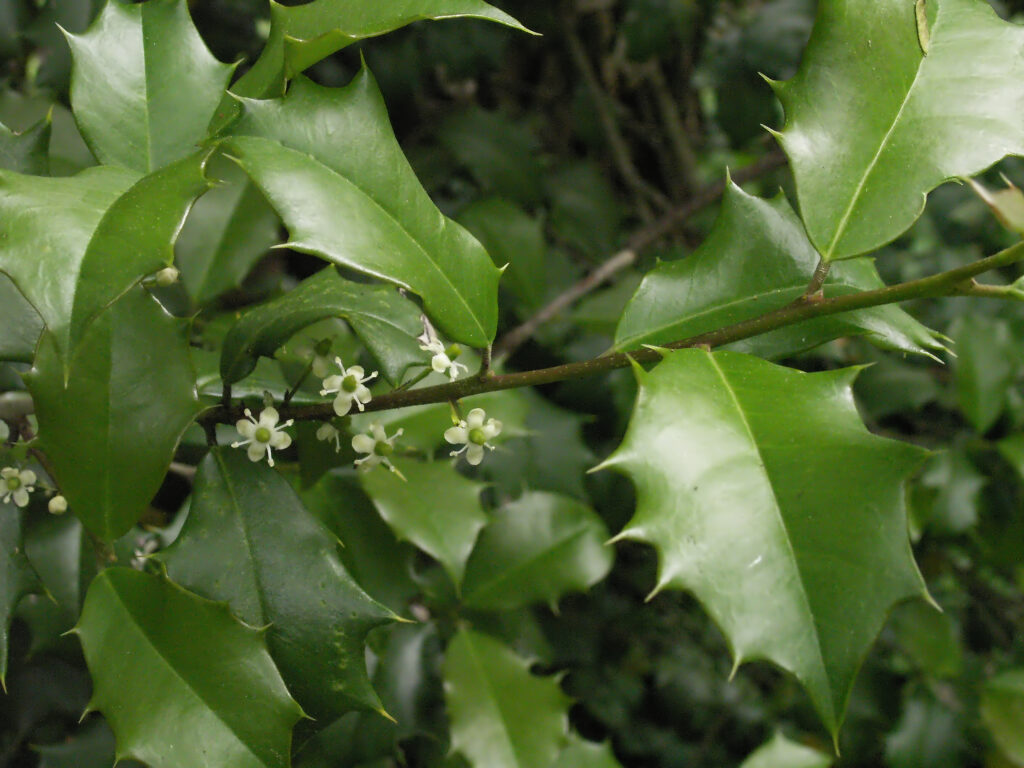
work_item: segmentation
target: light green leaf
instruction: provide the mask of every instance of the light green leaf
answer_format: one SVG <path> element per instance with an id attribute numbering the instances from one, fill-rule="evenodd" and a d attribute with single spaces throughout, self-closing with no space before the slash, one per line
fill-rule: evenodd
<path id="1" fill-rule="evenodd" d="M 318 719 L 337 717 L 353 709 L 381 709 L 381 702 L 370 684 L 364 663 L 366 634 L 398 617 L 368 596 L 350 576 L 337 555 L 338 542 L 302 504 L 286 481 L 263 462 L 252 463 L 242 451 L 214 448 L 204 460 L 197 475 L 189 516 L 175 544 L 157 557 L 165 563 L 171 579 L 205 597 L 227 603 L 234 613 L 251 626 L 268 626 L 267 645 L 290 690 L 308 714 Z"/>
<path id="2" fill-rule="evenodd" d="M 570 702 L 554 678 L 540 678 L 529 672 L 529 663 L 499 641 L 464 628 L 453 639 L 447 650 L 444 665 L 445 694 L 451 726 L 452 750 L 465 756 L 474 768 L 533 768 L 551 765 L 566 744 L 568 725 L 567 711 Z"/>
<path id="3" fill-rule="evenodd" d="M 22 511 L 10 503 L 1 503 L 0 508 L 0 685 L 6 693 L 6 685 L 5 681 L 8 661 L 8 633 L 13 613 L 20 599 L 28 594 L 42 592 L 44 588 L 37 575 L 25 555 L 22 532 Z"/>
<path id="4" fill-rule="evenodd" d="M 1024 729 L 1020 728 L 1024 720 L 1024 669 L 1013 669 L 1001 673 L 987 681 L 983 690 L 981 709 L 982 719 L 1001 750 L 1017 764 L 1024 765 Z"/>
<path id="5" fill-rule="evenodd" d="M 24 174 L 47 175 L 49 168 L 49 145 L 52 125 L 50 119 L 45 119 L 21 133 L 16 133 L 0 122 L 0 168 Z"/>
<path id="6" fill-rule="evenodd" d="M 748 659 L 766 659 L 793 673 L 807 690 L 827 729 L 837 736 L 856 671 L 895 602 L 927 593 L 913 559 L 907 536 L 902 481 L 925 455 L 922 449 L 871 435 L 858 418 L 850 388 L 857 369 L 805 374 L 737 353 L 682 350 L 670 353 L 650 372 L 636 370 L 640 391 L 628 431 L 621 447 L 602 465 L 630 475 L 637 489 L 637 513 L 618 537 L 652 544 L 660 553 L 656 591 L 669 587 L 692 591 L 727 636 L 737 666 Z"/>
<path id="7" fill-rule="evenodd" d="M 1006 179 L 1006 187 L 993 191 L 989 190 L 979 182 L 973 179 L 968 179 L 969 184 L 990 209 L 998 220 L 1005 228 L 1018 234 L 1024 234 L 1024 193 L 1015 185 Z"/>
<path id="8" fill-rule="evenodd" d="M 569 744 L 562 752 L 551 768 L 623 768 L 615 756 L 609 744 L 605 743 L 599 744 L 585 740 L 572 733 L 569 738 Z"/>
<path id="9" fill-rule="evenodd" d="M 0 270 L 8 274 L 42 318 L 61 356 L 69 356 L 97 314 L 144 276 L 172 263 L 172 244 L 193 201 L 208 188 L 203 169 L 205 154 L 197 154 L 142 179 L 135 172 L 109 166 L 88 169 L 70 178 L 44 178 L 0 172 Z"/>
<path id="10" fill-rule="evenodd" d="M 386 377 L 397 384 L 412 365 L 429 363 L 429 357 L 420 348 L 416 338 L 423 330 L 418 308 L 391 287 L 359 284 L 342 279 L 334 267 L 328 267 L 278 298 L 247 311 L 231 329 L 224 340 L 220 366 L 222 380 L 227 383 L 238 381 L 253 371 L 259 356 L 270 356 L 299 330 L 331 316 L 344 318 L 377 358 Z"/>
<path id="11" fill-rule="evenodd" d="M 283 95 L 285 82 L 327 56 L 360 40 L 385 34 L 408 24 L 424 19 L 476 18 L 495 22 L 527 32 L 515 19 L 481 0 L 392 0 L 386 3 L 367 3 L 362 0 L 314 0 L 302 5 L 288 7 L 272 1 L 270 6 L 271 27 L 266 46 L 254 66 L 233 86 L 232 91 L 241 96 L 263 98 Z"/>
<path id="12" fill-rule="evenodd" d="M 1024 125 L 1016 105 L 1024 98 L 1024 62 L 1018 54 L 1024 42 L 1024 29 L 1001 20 L 984 0 L 940 0 L 925 55 L 919 43 L 914 0 L 845 0 L 820 3 L 814 31 L 797 75 L 787 82 L 772 84 L 786 111 L 786 128 L 778 137 L 794 172 L 802 216 L 811 240 L 826 260 L 846 258 L 875 250 L 903 233 L 922 213 L 926 193 L 946 180 L 974 175 L 1008 154 L 1024 154 Z"/>
<path id="13" fill-rule="evenodd" d="M 197 304 L 206 304 L 224 293 L 237 288 L 252 268 L 278 240 L 279 219 L 263 196 L 241 172 L 232 165 L 233 171 L 223 171 L 227 179 L 199 199 L 190 212 L 182 228 L 175 247 L 176 259 L 186 290 Z"/>
<path id="14" fill-rule="evenodd" d="M 772 739 L 754 752 L 743 762 L 740 768 L 828 768 L 834 763 L 831 757 L 816 750 L 791 741 L 780 733 L 776 733 Z"/>
<path id="15" fill-rule="evenodd" d="M 607 575 L 614 559 L 612 549 L 606 546 L 608 532 L 603 522 L 591 508 L 571 498 L 543 492 L 528 492 L 515 502 L 507 504 L 492 514 L 468 560 L 463 585 L 463 603 L 472 608 L 503 611 L 542 602 L 553 605 L 569 591 L 584 591 Z"/>
<path id="16" fill-rule="evenodd" d="M 504 284 L 526 307 L 527 311 L 531 308 L 539 308 L 545 296 L 547 285 L 538 277 L 545 274 L 545 242 L 541 223 L 514 204 L 502 198 L 490 197 L 475 202 L 459 212 L 458 219 L 485 247 L 498 267 L 508 266 Z"/>
<path id="17" fill-rule="evenodd" d="M 100 162 L 149 173 L 191 155 L 207 135 L 207 129 L 227 85 L 234 66 L 220 63 L 210 53 L 192 23 L 185 0 L 152 0 L 137 4 L 110 0 L 88 31 L 80 35 L 67 34 L 74 61 L 71 86 L 71 104 L 84 137 Z"/>
<path id="18" fill-rule="evenodd" d="M 245 626 L 231 616 L 225 605 L 202 600 L 167 580 L 130 569 L 112 568 L 102 571 L 91 584 L 76 632 L 79 636 L 94 686 L 89 709 L 102 711 L 116 735 L 118 758 L 133 757 L 155 768 L 180 768 L 184 766 L 230 766 L 234 768 L 286 768 L 289 764 L 291 728 L 303 715 L 298 705 L 292 700 L 266 649 L 262 631 Z"/>
<path id="19" fill-rule="evenodd" d="M 1017 342 L 1007 322 L 999 318 L 992 318 L 971 313 L 958 315 L 950 331 L 955 343 L 956 356 L 953 360 L 954 383 L 958 402 L 963 413 L 979 433 L 987 432 L 997 421 L 1005 406 L 1008 389 L 1018 369 Z"/>
<path id="20" fill-rule="evenodd" d="M 399 538 L 410 542 L 440 562 L 456 587 L 461 584 L 466 562 L 480 531 L 487 522 L 487 517 L 481 508 L 479 495 L 484 485 L 467 479 L 457 473 L 450 462 L 406 462 L 399 465 L 406 481 L 381 468 L 361 475 L 362 484 L 381 516 Z"/>
<path id="21" fill-rule="evenodd" d="M 53 464 L 57 482 L 71 509 L 93 534 L 109 541 L 129 531 L 160 486 L 179 438 L 199 410 L 195 390 L 195 376 L 180 321 L 169 316 L 145 290 L 137 286 L 102 313 L 87 331 L 77 351 L 65 368 L 52 333 L 44 332 L 32 371 L 25 378 L 35 403 L 41 448 Z"/>
<path id="22" fill-rule="evenodd" d="M 498 271 L 482 247 L 464 228 L 444 216 L 434 205 L 414 175 L 393 134 L 381 94 L 368 70 L 364 68 L 345 89 L 327 89 L 302 78 L 296 81 L 283 99 L 260 101 L 244 98 L 245 113 L 224 145 L 265 194 L 287 225 L 291 236 L 289 247 L 403 286 L 421 295 L 428 313 L 446 336 L 482 348 L 492 340 L 496 329 Z"/>
<path id="23" fill-rule="evenodd" d="M 803 226 L 782 194 L 771 200 L 757 199 L 730 182 L 725 191 L 721 213 L 709 238 L 687 258 L 665 263 L 650 271 L 625 310 L 616 331 L 616 349 L 632 349 L 644 344 L 665 344 L 762 315 L 791 303 L 804 293 L 820 258 L 808 239 Z M 742 351 L 767 357 L 785 357 L 845 335 L 866 334 L 869 340 L 885 348 L 925 354 L 945 349 L 936 335 L 894 304 L 810 320 L 734 345 Z M 843 295 L 884 286 L 871 261 L 860 259 L 833 265 L 824 289 L 826 296 Z"/>

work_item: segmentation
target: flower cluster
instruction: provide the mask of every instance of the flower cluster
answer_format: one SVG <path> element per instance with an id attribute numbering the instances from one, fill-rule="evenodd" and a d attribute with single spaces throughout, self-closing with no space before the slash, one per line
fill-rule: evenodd
<path id="1" fill-rule="evenodd" d="M 484 455 L 484 448 L 495 450 L 489 441 L 498 435 L 502 429 L 502 423 L 494 418 L 487 419 L 484 409 L 476 408 L 469 412 L 466 419 L 460 420 L 458 424 L 446 430 L 443 436 L 448 443 L 464 445 L 459 450 L 451 452 L 451 456 L 456 457 L 465 452 L 468 463 L 472 465 L 480 464 Z"/>

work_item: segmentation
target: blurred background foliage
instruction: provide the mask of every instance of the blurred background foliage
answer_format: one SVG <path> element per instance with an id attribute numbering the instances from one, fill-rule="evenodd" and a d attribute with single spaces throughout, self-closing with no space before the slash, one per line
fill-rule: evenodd
<path id="1" fill-rule="evenodd" d="M 500 264 L 513 263 L 503 282 L 503 329 L 514 327 L 622 248 L 633 236 L 735 171 L 777 150 L 761 126 L 781 126 L 781 109 L 759 73 L 783 80 L 794 72 L 813 24 L 814 0 L 501 0 L 500 6 L 543 35 L 529 38 L 492 25 L 463 21 L 417 24 L 325 59 L 307 74 L 327 86 L 347 83 L 364 57 L 383 88 L 397 134 L 424 184 L 441 208 L 473 230 Z M 882 354 L 858 338 L 835 342 L 787 362 L 808 371 L 871 363 L 857 383 L 858 403 L 871 430 L 936 450 L 908 490 L 915 553 L 942 614 L 916 603 L 898 608 L 865 662 L 842 736 L 839 767 L 942 768 L 1019 765 L 992 678 L 1024 661 L 1024 312 L 1019 305 L 965 298 L 923 302 L 910 308 L 917 317 L 954 340 L 957 357 L 936 361 Z M 640 545 L 620 544 L 611 576 L 587 594 L 563 600 L 559 611 L 514 612 L 495 629 L 547 671 L 566 670 L 562 686 L 575 700 L 572 723 L 589 740 L 609 740 L 623 765 L 638 768 L 718 768 L 736 765 L 777 731 L 828 752 L 829 743 L 798 685 L 766 664 L 748 664 L 729 682 L 730 657 L 721 635 L 690 597 L 668 593 L 643 602 L 654 580 L 655 554 Z M 630 374 L 622 373 L 569 382 L 524 397 L 521 437 L 485 465 L 495 503 L 531 487 L 588 499 L 614 532 L 630 517 L 633 501 L 629 482 L 613 473 L 582 474 L 619 442 L 635 394 Z M 90 686 L 75 641 L 58 636 L 67 618 L 30 596 L 14 625 L 12 658 L 28 658 L 11 670 L 7 696 L 0 696 L 0 766 L 110 766 L 111 736 L 97 718 L 77 726 Z M 70 60 L 60 30 L 83 31 L 100 0 L 0 0 L 0 120 L 20 131 L 53 109 L 52 171 L 64 175 L 94 163 L 66 109 Z M 715 205 L 707 205 L 642 253 L 635 264 L 537 330 L 506 364 L 521 370 L 594 356 L 608 347 L 619 314 L 644 272 L 660 260 L 685 258 L 714 223 Z M 878 256 L 878 268 L 889 282 L 910 279 L 963 263 L 1007 245 L 1010 239 L 966 186 L 946 185 L 933 195 L 919 224 Z M 421 731 L 381 732 L 352 716 L 322 734 L 301 765 L 434 765 L 444 740 L 423 737 L 444 727 L 437 674 L 438 642 L 426 637 L 420 649 L 425 663 L 383 671 L 415 683 L 427 703 Z M 255 233 L 231 263 L 248 274 L 241 292 L 210 283 L 168 298 L 216 334 L 219 318 L 236 306 L 281 293 L 320 264 L 290 251 L 266 251 L 277 237 L 274 221 L 256 199 L 249 208 Z M 223 61 L 254 61 L 267 30 L 265 0 L 192 0 L 191 11 L 210 48 Z M 80 574 L 75 553 L 63 548 L 66 521 L 36 523 L 35 547 L 53 547 L 67 573 Z M 154 503 L 153 520 L 161 523 L 180 505 L 188 486 L 172 478 Z M 750 180 L 746 189 L 764 195 L 791 188 L 785 167 Z M 183 236 L 182 261 L 204 246 L 202 222 L 190 222 Z M 1024 187 L 1024 162 L 1011 159 L 996 168 Z M 994 3 L 1010 18 L 1024 3 Z M 10 367 L 1 372 L 8 387 L 20 386 Z M 364 535 L 390 536 L 376 521 Z M 375 648 L 386 657 L 391 638 L 379 638 Z M 1007 283 L 1017 274 L 986 276 Z"/>

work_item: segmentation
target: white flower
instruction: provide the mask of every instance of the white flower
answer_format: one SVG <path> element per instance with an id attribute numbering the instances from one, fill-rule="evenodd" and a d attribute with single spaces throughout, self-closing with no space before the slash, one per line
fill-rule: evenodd
<path id="1" fill-rule="evenodd" d="M 423 334 L 417 339 L 422 342 L 419 348 L 432 354 L 431 367 L 437 373 L 447 373 L 451 381 L 458 377 L 458 368 L 462 368 L 468 374 L 468 368 L 464 364 L 453 361 L 461 355 L 461 347 L 457 344 L 452 344 L 447 347 L 439 340 L 431 327 L 427 324 Z"/>
<path id="2" fill-rule="evenodd" d="M 258 421 L 254 419 L 251 412 L 247 407 L 244 412 L 247 419 L 239 420 L 236 424 L 236 428 L 240 436 L 247 439 L 232 443 L 233 448 L 248 445 L 248 457 L 252 462 L 259 462 L 266 453 L 269 466 L 274 466 L 274 462 L 271 449 L 283 450 L 291 444 L 292 440 L 291 436 L 282 431 L 294 422 L 290 419 L 278 427 L 279 414 L 275 408 L 267 407 L 262 410 Z"/>
<path id="3" fill-rule="evenodd" d="M 320 441 L 329 442 L 333 440 L 335 447 L 335 453 L 340 452 L 340 431 L 328 422 L 324 422 L 318 429 L 316 433 L 316 438 Z"/>
<path id="4" fill-rule="evenodd" d="M 68 505 L 66 498 L 62 495 L 58 494 L 51 498 L 48 503 L 48 510 L 51 514 L 58 515 L 64 514 L 67 511 Z"/>
<path id="5" fill-rule="evenodd" d="M 452 444 L 465 444 L 459 450 L 451 452 L 451 456 L 457 456 L 465 452 L 467 460 L 472 466 L 480 464 L 484 455 L 484 448 L 494 451 L 494 446 L 487 442 L 498 435 L 502 429 L 502 423 L 494 418 L 485 420 L 486 415 L 484 409 L 476 408 L 471 410 L 465 420 L 460 421 L 458 425 L 447 429 L 444 434 L 445 440 Z"/>
<path id="6" fill-rule="evenodd" d="M 0 492 L 4 503 L 10 502 L 12 498 L 17 507 L 26 507 L 29 500 L 29 494 L 33 492 L 36 479 L 35 473 L 30 470 L 19 470 L 13 467 L 5 467 L 0 472 Z"/>
<path id="7" fill-rule="evenodd" d="M 372 423 L 367 434 L 360 434 L 353 437 L 351 443 L 353 448 L 357 453 L 366 454 L 363 458 L 356 459 L 354 463 L 358 471 L 369 471 L 378 464 L 382 464 L 404 480 L 404 476 L 394 467 L 389 458 L 394 451 L 394 441 L 403 434 L 404 430 L 400 428 L 393 436 L 388 437 L 384 428 L 378 423 Z"/>
<path id="8" fill-rule="evenodd" d="M 169 266 L 155 273 L 155 281 L 158 286 L 165 287 L 175 284 L 178 280 L 180 276 L 179 270 L 173 266 Z"/>
<path id="9" fill-rule="evenodd" d="M 333 403 L 335 413 L 339 416 L 345 416 L 351 409 L 354 401 L 361 412 L 365 406 L 372 398 L 370 391 L 364 384 L 378 375 L 376 371 L 368 375 L 364 375 L 364 369 L 359 366 L 352 366 L 346 369 L 340 357 L 336 357 L 335 362 L 341 370 L 341 375 L 329 376 L 323 380 L 323 388 L 320 393 L 323 397 L 329 394 L 338 393 Z"/>

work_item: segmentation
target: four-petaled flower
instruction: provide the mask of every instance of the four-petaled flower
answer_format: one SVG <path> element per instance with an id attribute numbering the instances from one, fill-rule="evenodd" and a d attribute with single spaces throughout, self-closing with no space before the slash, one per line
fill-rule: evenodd
<path id="1" fill-rule="evenodd" d="M 476 408 L 470 411 L 466 419 L 460 421 L 458 425 L 447 429 L 444 434 L 445 440 L 452 444 L 463 444 L 462 448 L 451 452 L 451 456 L 457 456 L 465 452 L 467 460 L 471 465 L 479 465 L 484 455 L 484 448 L 494 450 L 494 446 L 487 442 L 501 432 L 502 426 L 501 422 L 493 418 L 485 420 L 486 416 L 484 409 Z"/>
<path id="2" fill-rule="evenodd" d="M 36 481 L 36 474 L 30 470 L 19 470 L 14 467 L 5 467 L 0 472 L 0 491 L 3 495 L 2 501 L 7 504 L 12 498 L 16 506 L 21 507 L 27 506 L 29 499 L 29 494 L 34 491 L 34 485 Z"/>
<path id="3" fill-rule="evenodd" d="M 354 401 L 361 412 L 365 406 L 373 397 L 364 383 L 378 376 L 376 371 L 368 375 L 364 375 L 364 369 L 357 365 L 346 369 L 340 357 L 336 357 L 335 362 L 341 370 L 341 374 L 327 377 L 323 381 L 323 388 L 320 392 L 321 396 L 338 393 L 332 405 L 337 416 L 345 416 L 351 409 Z"/>
<path id="4" fill-rule="evenodd" d="M 378 422 L 370 425 L 368 433 L 354 436 L 351 442 L 353 449 L 357 452 L 366 455 L 360 459 L 356 459 L 354 463 L 358 471 L 369 471 L 378 464 L 382 464 L 404 480 L 404 476 L 394 466 L 388 457 L 394 452 L 394 441 L 403 434 L 404 430 L 400 428 L 394 435 L 388 437 L 384 428 Z"/>
<path id="5" fill-rule="evenodd" d="M 456 358 L 460 356 L 462 351 L 460 346 L 454 343 L 446 347 L 438 338 L 430 326 L 426 325 L 424 332 L 418 339 L 421 343 L 420 349 L 432 353 L 431 367 L 435 372 L 448 375 L 451 381 L 458 377 L 458 368 L 462 368 L 468 374 L 468 368 L 464 364 L 455 362 Z"/>
<path id="6" fill-rule="evenodd" d="M 316 433 L 316 438 L 320 441 L 328 442 L 333 441 L 335 445 L 335 453 L 340 452 L 340 431 L 328 422 L 324 422 L 318 429 Z"/>
<path id="7" fill-rule="evenodd" d="M 248 445 L 247 453 L 250 460 L 258 463 L 266 453 L 269 466 L 274 466 L 272 449 L 284 450 L 292 443 L 292 437 L 282 430 L 293 423 L 292 418 L 278 426 L 279 416 L 277 410 L 271 407 L 262 409 L 258 421 L 253 417 L 251 411 L 247 407 L 244 412 L 247 419 L 239 420 L 236 424 L 237 431 L 245 440 L 232 443 L 232 447 L 236 448 Z"/>

